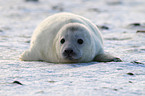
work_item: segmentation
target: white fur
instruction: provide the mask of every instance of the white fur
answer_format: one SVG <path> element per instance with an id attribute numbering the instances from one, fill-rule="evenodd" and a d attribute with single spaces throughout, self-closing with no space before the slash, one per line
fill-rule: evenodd
<path id="1" fill-rule="evenodd" d="M 43 21 L 35 30 L 32 36 L 31 40 L 30 49 L 24 52 L 21 57 L 21 60 L 43 60 L 43 61 L 59 63 L 64 62 L 68 62 L 70 61 L 63 60 L 61 57 L 60 51 L 62 47 L 60 46 L 59 41 L 61 37 L 60 36 L 60 35 L 64 35 L 67 33 L 63 33 L 63 28 L 67 25 L 76 24 L 77 27 L 77 24 L 84 27 L 87 31 L 88 29 L 87 33 L 80 32 L 79 35 L 84 34 L 86 35 L 85 38 L 90 38 L 87 42 L 88 45 L 82 46 L 84 47 L 80 49 L 82 52 L 82 58 L 77 62 L 85 62 L 92 61 L 95 57 L 96 55 L 105 53 L 104 52 L 103 47 L 103 40 L 100 32 L 96 26 L 92 22 L 85 18 L 81 16 L 69 13 L 60 13 L 50 16 Z M 90 34 L 90 37 L 86 37 L 88 36 L 85 34 Z"/>

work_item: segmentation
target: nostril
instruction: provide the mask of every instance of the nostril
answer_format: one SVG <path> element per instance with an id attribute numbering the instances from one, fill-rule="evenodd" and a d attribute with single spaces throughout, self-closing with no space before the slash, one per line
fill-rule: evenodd
<path id="1" fill-rule="evenodd" d="M 73 50 L 69 50 L 70 53 L 73 53 Z"/>
<path id="2" fill-rule="evenodd" d="M 65 53 L 69 54 L 73 53 L 73 50 L 72 49 L 68 49 L 64 51 L 66 52 Z"/>

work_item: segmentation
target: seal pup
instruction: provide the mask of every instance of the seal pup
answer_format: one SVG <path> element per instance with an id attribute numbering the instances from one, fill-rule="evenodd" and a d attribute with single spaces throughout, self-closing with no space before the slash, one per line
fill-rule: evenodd
<path id="1" fill-rule="evenodd" d="M 50 16 L 40 23 L 33 33 L 31 40 L 30 48 L 23 53 L 20 58 L 21 60 L 28 61 L 33 61 L 40 60 L 48 62 L 59 63 L 66 63 L 85 62 L 97 61 L 100 62 L 108 62 L 113 61 L 118 62 L 122 61 L 119 58 L 115 57 L 104 52 L 103 45 L 103 39 L 99 30 L 91 21 L 81 16 L 70 13 L 57 13 L 57 14 Z"/>

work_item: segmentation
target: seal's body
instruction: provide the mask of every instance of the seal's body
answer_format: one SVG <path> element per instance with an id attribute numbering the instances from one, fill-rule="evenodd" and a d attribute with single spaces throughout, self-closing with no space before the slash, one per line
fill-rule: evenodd
<path id="1" fill-rule="evenodd" d="M 28 61 L 41 60 L 49 62 L 62 63 L 82 62 L 99 61 L 107 62 L 108 61 L 120 61 L 120 59 L 106 54 L 104 53 L 103 44 L 103 40 L 100 32 L 98 29 L 92 22 L 85 18 L 81 16 L 70 13 L 60 13 L 50 16 L 43 21 L 35 30 L 32 36 L 31 40 L 31 44 L 30 49 L 24 52 L 21 57 L 21 60 L 26 60 Z"/>

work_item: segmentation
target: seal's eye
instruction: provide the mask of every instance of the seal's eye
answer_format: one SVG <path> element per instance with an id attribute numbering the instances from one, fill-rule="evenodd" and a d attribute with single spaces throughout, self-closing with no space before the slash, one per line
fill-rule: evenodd
<path id="1" fill-rule="evenodd" d="M 62 43 L 60 44 L 64 44 L 65 43 L 65 39 L 63 37 L 60 42 Z"/>
<path id="2" fill-rule="evenodd" d="M 81 39 L 79 39 L 77 40 L 78 44 L 83 44 L 84 41 Z"/>

